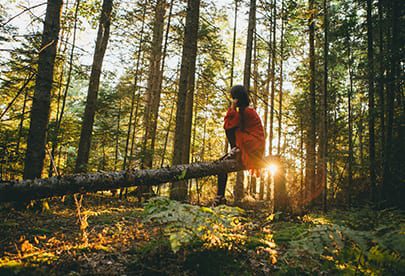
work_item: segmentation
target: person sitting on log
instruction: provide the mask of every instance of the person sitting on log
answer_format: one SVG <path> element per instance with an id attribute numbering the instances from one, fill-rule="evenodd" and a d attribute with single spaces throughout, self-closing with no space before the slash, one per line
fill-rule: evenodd
<path id="1" fill-rule="evenodd" d="M 232 103 L 228 110 L 224 119 L 224 127 L 227 138 L 231 146 L 231 151 L 221 159 L 226 159 L 235 158 L 240 160 L 245 168 L 258 176 L 259 172 L 257 169 L 263 157 L 265 146 L 265 140 L 263 126 L 260 118 L 255 109 L 249 106 L 249 98 L 247 90 L 243 85 L 236 85 L 231 88 Z M 217 195 L 215 199 L 214 205 L 225 204 L 225 193 L 227 178 L 227 174 L 218 174 L 218 188 Z"/>

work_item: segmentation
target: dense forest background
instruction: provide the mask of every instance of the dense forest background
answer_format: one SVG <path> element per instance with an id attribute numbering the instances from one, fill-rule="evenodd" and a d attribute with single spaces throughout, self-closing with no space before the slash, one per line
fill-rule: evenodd
<path id="1" fill-rule="evenodd" d="M 386 205 L 403 205 L 404 156 L 403 123 L 404 116 L 403 89 L 404 3 L 398 0 L 386 1 L 281 0 L 265 1 L 126 1 L 60 0 L 45 2 L 4 1 L 0 3 L 1 52 L 0 107 L 0 172 L 2 181 L 86 172 L 123 170 L 131 168 L 155 168 L 176 164 L 215 160 L 225 153 L 225 137 L 222 127 L 222 119 L 230 102 L 229 90 L 232 85 L 240 83 L 249 87 L 253 106 L 258 110 L 266 129 L 266 155 L 280 155 L 284 160 L 287 189 L 295 209 L 313 204 L 334 205 L 348 205 L 369 202 Z M 191 181 L 171 194 L 172 198 L 209 199 L 215 195 L 215 178 Z M 259 179 L 244 175 L 245 194 L 258 198 L 271 198 L 271 186 L 266 173 Z M 227 197 L 233 198 L 233 177 L 228 187 Z M 162 194 L 170 193 L 167 187 L 158 190 Z"/>
<path id="2" fill-rule="evenodd" d="M 405 275 L 404 153 L 404 81 L 405 1 L 394 0 L 59 0 L 0 0 L 0 275 L 216 275 Z M 230 88 L 237 83 L 249 88 L 251 104 L 258 112 L 264 124 L 268 165 L 257 178 L 243 171 L 237 160 L 217 161 L 229 150 L 223 128 L 223 118 L 231 102 Z M 226 191 L 226 203 L 213 207 L 218 173 L 231 172 Z M 163 185 L 130 187 L 144 183 L 146 172 L 155 172 L 152 184 L 174 181 Z M 190 179 L 189 167 L 194 167 L 196 179 Z M 159 182 L 153 181 L 165 174 L 172 177 Z"/>

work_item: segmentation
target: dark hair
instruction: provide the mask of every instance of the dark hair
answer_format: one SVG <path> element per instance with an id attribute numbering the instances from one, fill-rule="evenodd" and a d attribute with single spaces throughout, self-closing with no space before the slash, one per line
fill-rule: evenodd
<path id="1" fill-rule="evenodd" d="M 237 107 L 239 107 L 239 118 L 240 118 L 239 122 L 239 126 L 242 131 L 244 130 L 244 110 L 248 105 L 249 107 L 249 98 L 247 89 L 244 86 L 240 85 L 236 85 L 231 88 L 231 95 L 233 99 L 237 99 L 238 100 Z"/>

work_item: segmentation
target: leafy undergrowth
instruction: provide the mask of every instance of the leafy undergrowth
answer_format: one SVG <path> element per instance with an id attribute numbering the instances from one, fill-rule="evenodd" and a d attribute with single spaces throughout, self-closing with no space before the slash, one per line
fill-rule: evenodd
<path id="1" fill-rule="evenodd" d="M 288 274 L 405 275 L 405 233 L 404 214 L 396 210 L 374 211 L 370 209 L 334 210 L 325 215 L 313 213 L 300 217 L 291 217 L 281 213 L 271 214 L 264 208 L 245 210 L 237 207 L 223 206 L 212 208 L 189 205 L 162 198 L 153 198 L 140 209 L 135 203 L 98 195 L 85 197 L 83 213 L 87 224 L 85 228 L 88 241 L 84 240 L 75 216 L 75 208 L 73 202 L 50 201 L 51 210 L 42 214 L 31 211 L 16 211 L 9 208 L 0 210 L 0 274 L 43 275 L 61 274 L 80 275 L 87 274 L 128 275 L 249 275 Z"/>

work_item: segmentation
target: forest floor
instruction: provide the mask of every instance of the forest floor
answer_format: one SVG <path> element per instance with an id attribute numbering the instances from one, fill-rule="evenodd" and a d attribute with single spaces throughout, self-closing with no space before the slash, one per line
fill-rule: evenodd
<path id="1" fill-rule="evenodd" d="M 324 274 L 405 275 L 405 213 L 394 209 L 374 211 L 368 208 L 344 210 L 332 210 L 325 215 L 321 213 L 309 213 L 304 216 L 288 216 L 282 213 L 271 214 L 261 203 L 259 209 L 252 205 L 247 208 L 224 206 L 212 208 L 179 203 L 165 198 L 155 198 L 141 206 L 132 200 L 121 201 L 110 196 L 92 195 L 84 198 L 80 226 L 77 221 L 75 204 L 71 197 L 66 200 L 54 199 L 49 201 L 50 209 L 43 212 L 28 210 L 17 211 L 9 207 L 0 207 L 0 275 L 87 275 L 91 274 L 114 275 L 213 275 Z"/>

